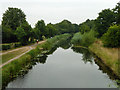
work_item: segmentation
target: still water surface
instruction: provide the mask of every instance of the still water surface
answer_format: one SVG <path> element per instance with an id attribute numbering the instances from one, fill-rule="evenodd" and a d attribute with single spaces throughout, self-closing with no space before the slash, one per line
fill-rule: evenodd
<path id="1" fill-rule="evenodd" d="M 40 63 L 36 63 L 38 64 L 34 66 L 33 67 L 24 77 L 19 77 L 15 80 L 9 83 L 7 87 L 8 88 L 110 88 L 108 87 L 116 88 L 114 84 L 116 83 L 112 80 L 108 78 L 110 77 L 105 73 L 103 73 L 100 69 L 99 71 L 99 66 L 96 64 L 95 64 L 93 56 L 87 51 L 81 50 L 83 49 L 77 50 L 73 49 L 69 48 L 70 49 L 57 48 L 57 49 L 53 54 L 49 55 L 48 56 L 45 63 L 44 64 Z"/>

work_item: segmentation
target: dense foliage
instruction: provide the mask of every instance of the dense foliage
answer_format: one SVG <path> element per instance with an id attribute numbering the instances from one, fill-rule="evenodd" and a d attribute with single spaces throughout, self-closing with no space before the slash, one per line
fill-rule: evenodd
<path id="1" fill-rule="evenodd" d="M 42 35 L 45 35 L 46 34 L 45 29 L 45 24 L 43 20 L 41 20 L 37 22 L 34 29 L 35 34 L 35 38 L 39 39 L 40 41 L 42 39 Z"/>
<path id="2" fill-rule="evenodd" d="M 108 30 L 109 32 L 110 34 L 110 30 L 109 29 L 112 27 L 109 27 L 115 25 L 114 28 L 117 24 L 119 27 L 120 23 L 120 3 L 116 3 L 118 4 L 112 9 L 105 9 L 101 11 L 98 15 L 98 17 L 94 20 L 90 20 L 88 19 L 84 22 L 79 24 L 73 24 L 69 21 L 68 20 L 64 20 L 56 24 L 52 24 L 50 23 L 46 25 L 44 21 L 45 20 L 38 20 L 38 22 L 36 23 L 34 28 L 33 29 L 26 20 L 26 16 L 22 10 L 17 8 L 8 8 L 4 14 L 3 13 L 2 28 L 2 41 L 3 43 L 20 42 L 24 45 L 28 44 L 32 42 L 36 41 L 36 39 L 41 40 L 48 38 L 51 38 L 57 35 L 68 33 L 74 35 L 73 39 L 72 40 L 73 44 L 76 41 L 79 45 L 79 41 L 81 41 L 81 37 L 84 43 L 85 40 L 88 40 L 82 45 L 88 46 L 87 45 L 92 35 L 89 35 L 92 31 L 97 33 L 96 36 L 101 39 L 102 35 L 104 39 L 102 39 L 104 43 L 104 46 L 109 46 L 111 44 L 106 45 L 106 44 L 105 40 L 109 40 L 106 38 L 110 38 L 106 35 L 108 35 Z M 113 47 L 117 47 L 118 43 L 113 41 L 109 41 L 113 44 L 115 44 L 111 46 Z M 119 38 L 115 38 L 118 39 L 115 41 L 119 41 Z M 82 36 L 83 36 L 85 37 L 82 38 Z M 81 33 L 76 33 L 79 32 Z M 112 34 L 111 37 L 113 36 Z M 114 37 L 116 37 L 115 35 Z M 118 31 L 119 33 L 119 30 Z M 86 45 L 85 44 L 86 42 Z"/>
<path id="3" fill-rule="evenodd" d="M 110 25 L 112 25 L 115 21 L 116 17 L 115 19 L 115 14 L 112 10 L 108 9 L 104 9 L 106 10 L 102 10 L 102 12 L 100 12 L 98 17 L 97 18 L 95 22 L 96 26 L 96 29 L 99 34 L 98 37 L 101 37 L 105 32 L 106 34 L 106 32 Z"/>
<path id="4" fill-rule="evenodd" d="M 108 31 L 104 34 L 102 38 L 104 45 L 104 46 L 111 47 L 120 47 L 120 25 L 118 26 L 119 25 L 116 25 L 109 27 Z"/>
<path id="5" fill-rule="evenodd" d="M 95 40 L 95 32 L 92 30 L 88 32 L 86 32 L 83 34 L 82 34 L 79 32 L 74 35 L 71 41 L 73 43 L 71 44 L 78 45 L 79 45 L 87 47 L 91 45 Z"/>
<path id="6" fill-rule="evenodd" d="M 26 16 L 22 10 L 17 8 L 8 8 L 8 9 L 3 15 L 3 16 L 2 20 L 3 18 L 2 23 L 2 36 L 3 34 L 2 38 L 3 36 L 2 40 L 4 44 L 5 43 L 18 42 L 20 39 L 19 34 L 16 34 L 16 31 L 18 27 L 20 27 L 25 30 L 24 31 L 26 35 L 24 39 L 27 39 L 24 41 L 28 42 L 28 40 L 30 37 L 31 26 L 30 26 L 26 20 Z M 21 31 L 19 32 L 23 32 L 23 30 Z"/>
<path id="7" fill-rule="evenodd" d="M 79 25 L 79 30 L 83 35 L 83 33 L 88 32 L 91 30 L 95 30 L 95 22 L 96 21 L 92 20 L 87 19 L 87 20 Z"/>
<path id="8" fill-rule="evenodd" d="M 58 34 L 71 33 L 79 32 L 78 31 L 79 26 L 77 24 L 73 24 L 69 21 L 67 20 L 63 20 L 63 21 L 54 25 L 57 30 L 58 30 Z"/>

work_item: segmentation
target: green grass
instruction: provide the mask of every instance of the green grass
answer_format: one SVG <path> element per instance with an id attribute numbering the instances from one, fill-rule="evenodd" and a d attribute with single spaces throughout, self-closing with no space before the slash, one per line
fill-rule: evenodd
<path id="1" fill-rule="evenodd" d="M 28 50 L 30 48 L 23 48 L 16 51 L 6 53 L 8 54 L 3 54 L 2 57 L 2 63 L 4 63 L 17 56 L 20 55 Z"/>
<path id="2" fill-rule="evenodd" d="M 53 48 L 55 46 L 59 45 L 59 43 L 63 42 L 63 41 L 68 39 L 71 35 L 69 34 L 62 34 L 64 35 L 59 35 L 47 40 L 47 41 L 39 45 L 39 43 L 35 49 L 33 49 L 19 58 L 13 61 L 2 67 L 2 86 L 8 85 L 6 84 L 11 81 L 15 76 L 16 78 L 18 74 L 22 72 L 20 71 L 26 69 L 26 66 L 32 65 L 32 62 L 34 62 L 34 58 L 39 54 L 43 51 L 42 50 L 49 50 Z M 21 52 L 20 51 L 12 53 L 12 56 L 10 52 L 10 56 L 9 54 L 10 57 L 9 58 L 14 56 L 14 54 Z M 9 60 L 8 59 L 7 56 L 8 58 L 8 54 L 4 56 L 5 61 Z M 41 50 L 40 49 L 40 48 L 44 48 Z"/>
<path id="3" fill-rule="evenodd" d="M 100 40 L 97 41 L 93 44 L 90 46 L 89 45 L 89 49 L 93 52 L 100 58 L 101 58 L 101 59 L 104 63 L 105 64 L 110 68 L 111 68 L 112 71 L 118 76 L 119 76 L 119 71 L 118 73 L 119 70 L 118 65 L 119 67 L 118 63 L 119 65 L 118 56 L 118 48 L 107 48 L 103 47 L 103 46 Z"/>

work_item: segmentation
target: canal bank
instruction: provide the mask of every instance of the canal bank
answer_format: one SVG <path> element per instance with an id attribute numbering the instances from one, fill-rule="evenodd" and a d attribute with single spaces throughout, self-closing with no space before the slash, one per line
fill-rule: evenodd
<path id="1" fill-rule="evenodd" d="M 79 48 L 69 47 L 69 44 L 68 47 L 66 42 L 66 45 L 58 47 L 52 54 L 47 55 L 47 58 L 43 58 L 45 59 L 41 60 L 41 63 L 37 63 L 28 73 L 23 76 L 25 77 L 19 77 L 13 81 L 10 82 L 6 88 L 116 88 L 115 83 L 115 81 L 110 79 L 108 75 L 100 70 L 99 71 L 99 66 L 94 62 L 94 58 L 92 54 L 87 50 L 89 49 Z"/>
<path id="2" fill-rule="evenodd" d="M 2 67 L 2 72 L 0 72 L 0 76 L 2 73 L 2 81 L 1 79 L 2 83 L 2 89 L 5 89 L 5 86 L 11 81 L 20 76 L 24 76 L 32 67 L 32 66 L 36 64 L 36 62 L 41 62 L 40 60 L 36 59 L 38 55 L 44 56 L 42 55 L 48 53 L 51 49 L 58 46 L 62 43 L 66 41 L 67 39 L 71 37 L 71 35 L 67 34 L 62 34 L 64 35 L 59 35 L 47 40 L 46 42 L 40 45 L 36 45 L 38 46 L 34 49 L 33 49 L 19 58 L 13 61 Z M 41 49 L 42 47 L 42 51 Z M 45 56 L 44 58 L 46 58 Z"/>
<path id="3" fill-rule="evenodd" d="M 89 46 L 89 50 L 93 52 L 98 59 L 99 57 L 99 61 L 100 59 L 110 70 L 111 68 L 111 73 L 114 73 L 116 76 L 116 78 L 120 79 L 120 65 L 119 67 L 120 63 L 119 54 L 119 49 L 117 48 L 109 48 L 103 47 L 102 42 L 98 40 L 97 41 L 93 43 L 93 44 Z"/>

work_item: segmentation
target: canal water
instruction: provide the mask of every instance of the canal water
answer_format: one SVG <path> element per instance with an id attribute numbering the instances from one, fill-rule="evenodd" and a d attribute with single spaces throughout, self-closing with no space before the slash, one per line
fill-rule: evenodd
<path id="1" fill-rule="evenodd" d="M 67 48 L 69 49 L 58 47 L 53 53 L 49 55 L 42 61 L 41 62 L 43 63 L 38 63 L 35 65 L 33 67 L 28 73 L 21 77 L 16 78 L 15 80 L 10 82 L 7 87 L 8 88 L 116 88 L 116 84 L 114 80 L 110 79 L 110 77 L 106 74 L 108 73 L 103 73 L 103 70 L 100 70 L 100 68 L 95 62 L 95 60 L 92 54 L 87 50 L 80 48 Z"/>

